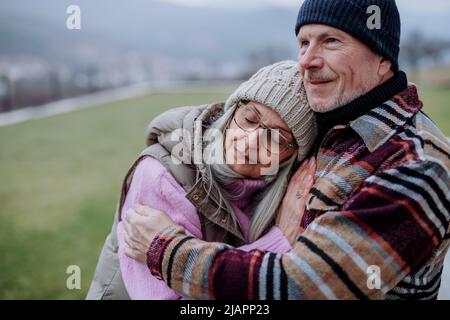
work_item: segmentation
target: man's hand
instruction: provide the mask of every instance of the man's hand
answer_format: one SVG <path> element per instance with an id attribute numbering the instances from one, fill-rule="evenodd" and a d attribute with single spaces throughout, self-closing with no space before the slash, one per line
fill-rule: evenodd
<path id="1" fill-rule="evenodd" d="M 125 241 L 127 245 L 125 252 L 128 257 L 144 262 L 145 262 L 147 257 L 147 252 L 154 238 L 160 231 L 174 223 L 164 212 L 144 206 L 138 205 L 133 209 L 127 210 L 124 221 L 125 237 Z"/>
<path id="2" fill-rule="evenodd" d="M 316 169 L 316 162 L 313 156 L 312 158 L 305 160 L 297 171 L 292 177 L 289 183 L 286 193 L 277 213 L 276 220 L 276 226 L 281 229 L 282 232 L 292 245 L 294 244 L 300 232 L 300 225 L 306 206 L 306 199 L 314 183 L 314 176 Z"/>

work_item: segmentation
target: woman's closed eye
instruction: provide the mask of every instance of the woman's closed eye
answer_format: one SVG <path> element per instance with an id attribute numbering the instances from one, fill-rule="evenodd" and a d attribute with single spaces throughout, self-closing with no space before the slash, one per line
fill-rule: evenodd
<path id="1" fill-rule="evenodd" d="M 245 117 L 246 122 L 251 125 L 254 125 L 259 123 L 259 121 L 255 118 L 253 118 Z"/>

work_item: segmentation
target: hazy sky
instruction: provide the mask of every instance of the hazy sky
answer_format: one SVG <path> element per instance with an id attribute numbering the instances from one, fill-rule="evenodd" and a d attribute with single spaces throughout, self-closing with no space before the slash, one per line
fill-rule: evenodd
<path id="1" fill-rule="evenodd" d="M 300 0 L 161 0 L 163 1 L 192 6 L 226 7 L 239 7 L 243 8 L 248 7 L 253 7 L 265 5 L 292 6 L 297 7 L 304 1 Z M 397 3 L 401 10 L 403 8 L 408 8 L 415 11 L 440 12 L 446 11 L 450 13 L 450 0 L 430 0 L 426 1 L 422 0 L 397 0 Z"/>

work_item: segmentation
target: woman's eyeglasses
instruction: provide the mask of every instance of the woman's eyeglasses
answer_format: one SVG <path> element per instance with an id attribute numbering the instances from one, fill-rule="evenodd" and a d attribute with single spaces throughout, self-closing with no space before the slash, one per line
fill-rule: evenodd
<path id="1" fill-rule="evenodd" d="M 262 133 L 266 135 L 260 141 L 267 151 L 277 154 L 280 154 L 290 149 L 296 150 L 298 148 L 296 142 L 292 139 L 288 138 L 280 132 L 283 129 L 276 129 L 268 127 L 262 122 L 260 117 L 254 106 L 244 103 L 240 101 L 234 115 L 234 121 L 240 129 L 249 133 L 261 128 L 263 129 Z"/>

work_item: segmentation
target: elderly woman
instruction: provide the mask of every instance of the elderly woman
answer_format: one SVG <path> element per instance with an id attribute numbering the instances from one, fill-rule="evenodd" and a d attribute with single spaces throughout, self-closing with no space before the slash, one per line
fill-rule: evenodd
<path id="1" fill-rule="evenodd" d="M 308 105 L 296 62 L 285 61 L 260 69 L 249 81 L 243 83 L 224 103 L 174 109 L 159 116 L 148 127 L 148 146 L 126 177 L 119 207 L 119 221 L 110 236 L 117 234 L 119 269 L 111 271 L 101 257 L 88 298 L 124 298 L 126 294 L 114 292 L 121 289 L 120 274 L 130 299 L 176 299 L 181 298 L 161 281 L 152 276 L 144 262 L 146 249 L 136 248 L 136 238 L 128 231 L 122 218 L 139 219 L 139 214 L 145 215 L 149 207 L 163 211 L 176 223 L 184 227 L 190 235 L 211 242 L 224 242 L 248 251 L 258 249 L 283 253 L 289 251 L 298 231 L 294 219 L 301 220 L 297 208 L 304 206 L 304 196 L 312 185 L 315 162 L 305 161 L 288 190 L 287 200 L 283 201 L 291 172 L 297 163 L 303 161 L 309 152 L 316 136 L 316 124 L 314 115 Z M 277 211 L 290 211 L 285 216 L 274 223 Z M 104 248 L 102 256 L 113 255 Z M 144 227 L 138 232 L 145 237 L 146 231 Z M 130 258 L 139 256 L 141 261 Z M 112 275 L 110 280 L 104 274 Z"/>

